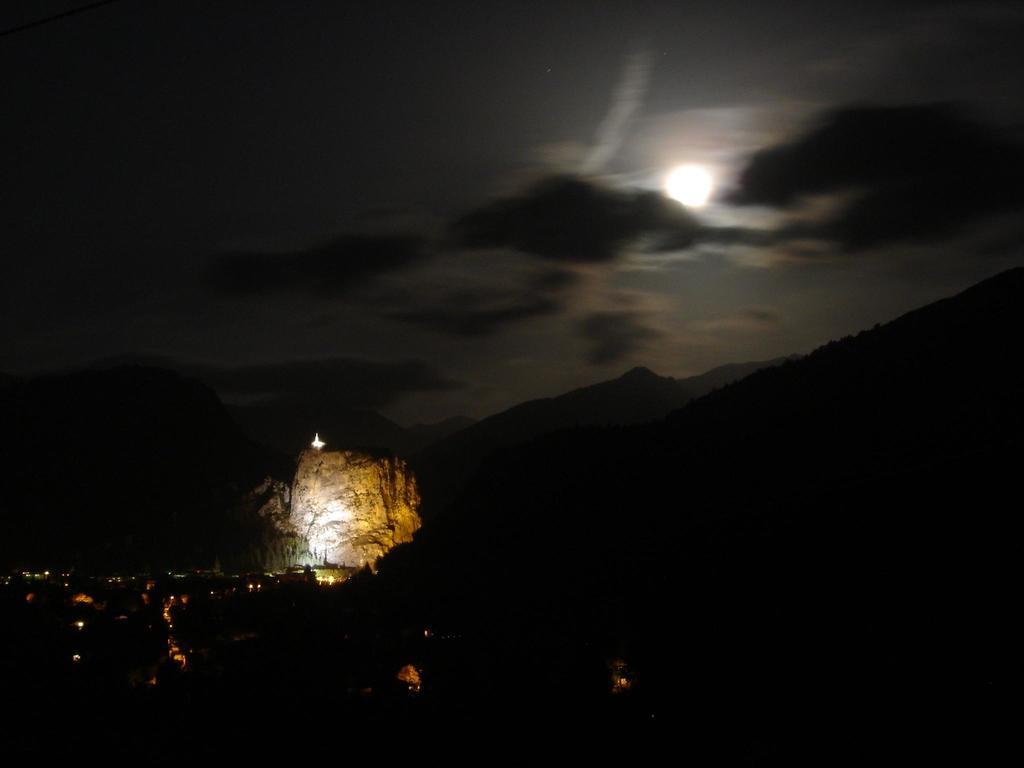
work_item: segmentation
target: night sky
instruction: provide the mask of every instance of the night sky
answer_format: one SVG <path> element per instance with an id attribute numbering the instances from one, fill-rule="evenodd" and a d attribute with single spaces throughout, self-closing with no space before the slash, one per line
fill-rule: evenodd
<path id="1" fill-rule="evenodd" d="M 144 359 L 201 376 L 235 402 L 298 393 L 378 410 L 406 424 L 460 414 L 479 417 L 531 397 L 551 395 L 644 365 L 664 375 L 686 376 L 723 364 L 804 352 L 956 291 L 1024 260 L 1024 95 L 1024 5 L 1019 3 L 795 2 L 537 2 L 297 3 L 123 0 L 0 37 L 0 147 L 0 371 L 24 375 L 117 359 Z M 715 180 L 710 204 L 690 209 L 663 194 L 665 176 L 681 163 L 702 166 Z M 26 1 L 1 6 L 0 29 L 9 29 L 86 3 Z"/>

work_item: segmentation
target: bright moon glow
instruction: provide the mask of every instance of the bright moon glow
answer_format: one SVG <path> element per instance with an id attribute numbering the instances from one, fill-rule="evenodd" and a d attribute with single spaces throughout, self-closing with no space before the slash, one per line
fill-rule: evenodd
<path id="1" fill-rule="evenodd" d="M 673 170 L 668 176 L 665 183 L 666 194 L 686 206 L 699 208 L 706 204 L 712 191 L 712 180 L 710 175 L 704 168 L 694 165 L 683 165 Z"/>

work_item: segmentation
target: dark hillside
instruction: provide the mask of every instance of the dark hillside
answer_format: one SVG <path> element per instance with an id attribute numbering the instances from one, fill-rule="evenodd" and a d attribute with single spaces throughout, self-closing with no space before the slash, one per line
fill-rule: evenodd
<path id="1" fill-rule="evenodd" d="M 636 668 L 638 709 L 708 726 L 700 737 L 754 745 L 765 733 L 793 748 L 810 727 L 816 741 L 835 737 L 866 707 L 884 726 L 872 730 L 878 740 L 892 734 L 908 705 L 926 711 L 964 695 L 984 708 L 1024 681 L 1017 648 L 1024 640 L 1024 624 L 1011 609 L 1024 576 L 1018 472 L 1024 453 L 1024 370 L 1019 361 L 1024 320 L 1024 270 L 1013 270 L 878 328 L 824 346 L 806 358 L 762 371 L 691 403 L 662 423 L 637 427 L 565 430 L 491 457 L 450 512 L 424 529 L 416 542 L 386 558 L 371 588 L 395 620 L 454 627 L 473 636 L 492 664 L 539 681 L 554 709 L 570 705 L 607 660 L 620 655 Z M 490 690 L 496 707 L 503 694 Z"/>
<path id="2" fill-rule="evenodd" d="M 287 462 L 257 446 L 242 434 L 213 392 L 200 383 L 160 369 L 132 366 L 26 380 L 0 393 L 0 420 L 4 436 L 0 457 L 4 488 L 0 552 L 7 566 L 85 566 L 101 569 L 119 568 L 211 566 L 218 556 L 227 557 L 237 541 L 227 510 L 236 498 L 268 474 L 290 472 Z"/>

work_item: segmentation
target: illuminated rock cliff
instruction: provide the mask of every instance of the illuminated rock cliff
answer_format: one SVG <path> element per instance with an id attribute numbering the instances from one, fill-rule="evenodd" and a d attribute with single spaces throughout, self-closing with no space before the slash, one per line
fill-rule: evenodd
<path id="1" fill-rule="evenodd" d="M 307 551 L 300 555 L 300 562 L 312 564 L 326 561 L 340 565 L 359 567 L 370 564 L 398 544 L 410 541 L 421 523 L 418 512 L 420 501 L 415 479 L 403 460 L 393 457 L 377 457 L 357 451 L 328 451 L 308 449 L 300 455 L 291 491 L 288 527 L 306 544 Z"/>

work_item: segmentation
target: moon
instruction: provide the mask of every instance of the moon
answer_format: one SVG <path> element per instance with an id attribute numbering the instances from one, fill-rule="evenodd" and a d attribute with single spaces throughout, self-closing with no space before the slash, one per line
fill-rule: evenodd
<path id="1" fill-rule="evenodd" d="M 703 207 L 709 200 L 713 187 L 713 181 L 709 172 L 704 168 L 698 165 L 686 164 L 673 169 L 666 178 L 664 187 L 667 195 L 687 207 L 698 208 Z"/>

